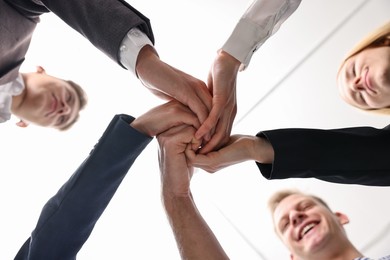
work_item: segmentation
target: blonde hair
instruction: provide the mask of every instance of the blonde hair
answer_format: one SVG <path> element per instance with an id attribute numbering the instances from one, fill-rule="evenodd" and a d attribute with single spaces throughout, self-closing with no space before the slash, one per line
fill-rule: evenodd
<path id="1" fill-rule="evenodd" d="M 67 130 L 73 126 L 78 120 L 80 115 L 79 112 L 83 109 L 84 109 L 87 103 L 87 95 L 85 91 L 83 90 L 81 86 L 74 82 L 70 80 L 65 80 L 75 91 L 77 95 L 78 100 L 80 105 L 79 110 L 75 118 L 70 122 L 66 125 L 59 129 L 59 130 L 63 131 Z"/>
<path id="2" fill-rule="evenodd" d="M 280 203 L 286 198 L 292 195 L 299 195 L 306 196 L 313 199 L 318 202 L 322 205 L 326 207 L 328 210 L 332 212 L 332 211 L 328 205 L 324 200 L 317 196 L 309 194 L 306 194 L 298 190 L 288 189 L 284 190 L 282 190 L 277 192 L 272 195 L 268 201 L 268 207 L 272 215 L 275 211 L 275 210 Z"/>
<path id="3" fill-rule="evenodd" d="M 377 28 L 370 33 L 351 49 L 347 54 L 343 61 L 342 61 L 337 74 L 339 74 L 340 69 L 344 66 L 345 62 L 350 58 L 367 49 L 385 46 L 390 46 L 390 21 Z M 381 114 L 390 115 L 390 108 L 381 108 L 379 109 L 362 109 L 366 111 L 377 113 Z"/>

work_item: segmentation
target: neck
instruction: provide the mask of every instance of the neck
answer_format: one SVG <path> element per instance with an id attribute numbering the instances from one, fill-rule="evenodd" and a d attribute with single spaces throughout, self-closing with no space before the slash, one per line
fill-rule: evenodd
<path id="1" fill-rule="evenodd" d="M 318 252 L 314 255 L 301 258 L 297 257 L 292 259 L 301 260 L 352 260 L 359 257 L 363 257 L 363 253 L 362 255 L 351 243 L 348 243 L 348 246 L 340 246 L 338 249 L 334 250 L 329 250 L 322 252 Z"/>

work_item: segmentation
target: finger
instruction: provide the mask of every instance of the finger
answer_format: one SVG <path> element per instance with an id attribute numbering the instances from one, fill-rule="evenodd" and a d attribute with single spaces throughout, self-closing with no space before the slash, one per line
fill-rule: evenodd
<path id="1" fill-rule="evenodd" d="M 202 124 L 195 134 L 196 139 L 200 139 L 204 138 L 207 142 L 206 135 L 210 133 L 211 133 L 212 129 L 215 128 L 218 122 L 219 118 L 221 114 L 221 108 L 217 106 L 214 106 L 211 111 L 209 115 L 205 121 Z"/>
<path id="2" fill-rule="evenodd" d="M 202 168 L 205 166 L 207 166 L 210 159 L 208 159 L 207 155 L 197 154 L 195 152 L 191 147 L 187 147 L 187 148 L 185 151 L 185 153 L 187 160 L 192 166 Z"/>
<path id="3" fill-rule="evenodd" d="M 209 142 L 208 142 L 203 146 L 201 148 L 198 152 L 200 154 L 206 154 L 212 151 L 214 151 L 218 149 L 218 148 L 222 146 L 222 141 L 224 138 L 225 134 L 222 134 L 218 132 L 217 133 L 213 135 Z"/>
<path id="4" fill-rule="evenodd" d="M 199 95 L 194 95 L 192 98 L 190 97 L 187 103 L 188 107 L 196 114 L 199 119 L 200 123 L 202 123 L 208 118 L 211 107 L 212 98 L 208 91 L 206 95 L 203 94 Z"/>
<path id="5" fill-rule="evenodd" d="M 231 131 L 233 123 L 234 117 L 228 114 L 227 115 L 225 114 L 219 121 L 216 127 L 216 131 L 214 135 L 212 137 L 199 151 L 199 153 L 204 154 L 208 153 L 212 151 L 220 148 L 226 144 L 229 140 L 229 138 Z"/>

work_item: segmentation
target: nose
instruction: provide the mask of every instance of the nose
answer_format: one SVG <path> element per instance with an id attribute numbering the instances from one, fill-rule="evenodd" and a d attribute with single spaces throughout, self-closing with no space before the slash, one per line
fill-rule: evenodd
<path id="1" fill-rule="evenodd" d="M 357 76 L 357 77 L 353 79 L 352 84 L 352 88 L 353 90 L 358 92 L 366 90 L 365 89 L 365 88 L 362 81 L 362 77 L 361 76 Z"/>
<path id="2" fill-rule="evenodd" d="M 70 114 L 71 110 L 70 106 L 67 103 L 61 102 L 61 106 L 58 111 L 58 114 L 62 115 L 66 115 Z"/>
<path id="3" fill-rule="evenodd" d="M 300 224 L 305 218 L 305 214 L 303 212 L 295 210 L 292 210 L 290 213 L 290 224 L 291 222 L 293 226 L 296 226 Z"/>

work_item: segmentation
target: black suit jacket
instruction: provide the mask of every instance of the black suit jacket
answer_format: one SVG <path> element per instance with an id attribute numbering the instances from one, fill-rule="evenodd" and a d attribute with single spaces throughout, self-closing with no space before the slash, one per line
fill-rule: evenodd
<path id="1" fill-rule="evenodd" d="M 259 132 L 256 136 L 262 136 L 267 138 L 271 143 L 275 151 L 274 164 L 257 164 L 263 176 L 268 179 L 305 178 L 315 178 L 330 182 L 350 184 L 357 184 L 375 186 L 390 186 L 390 125 L 382 129 L 378 129 L 371 127 L 358 127 L 339 129 L 326 130 L 312 129 L 283 129 Z"/>
<path id="2" fill-rule="evenodd" d="M 0 85 L 15 79 L 29 46 L 33 32 L 39 20 L 39 16 L 44 13 L 53 12 L 66 23 L 84 36 L 95 46 L 119 64 L 118 52 L 121 42 L 127 33 L 131 28 L 138 27 L 154 42 L 154 38 L 149 19 L 142 14 L 123 0 L 41 0 L 0 0 Z"/>

